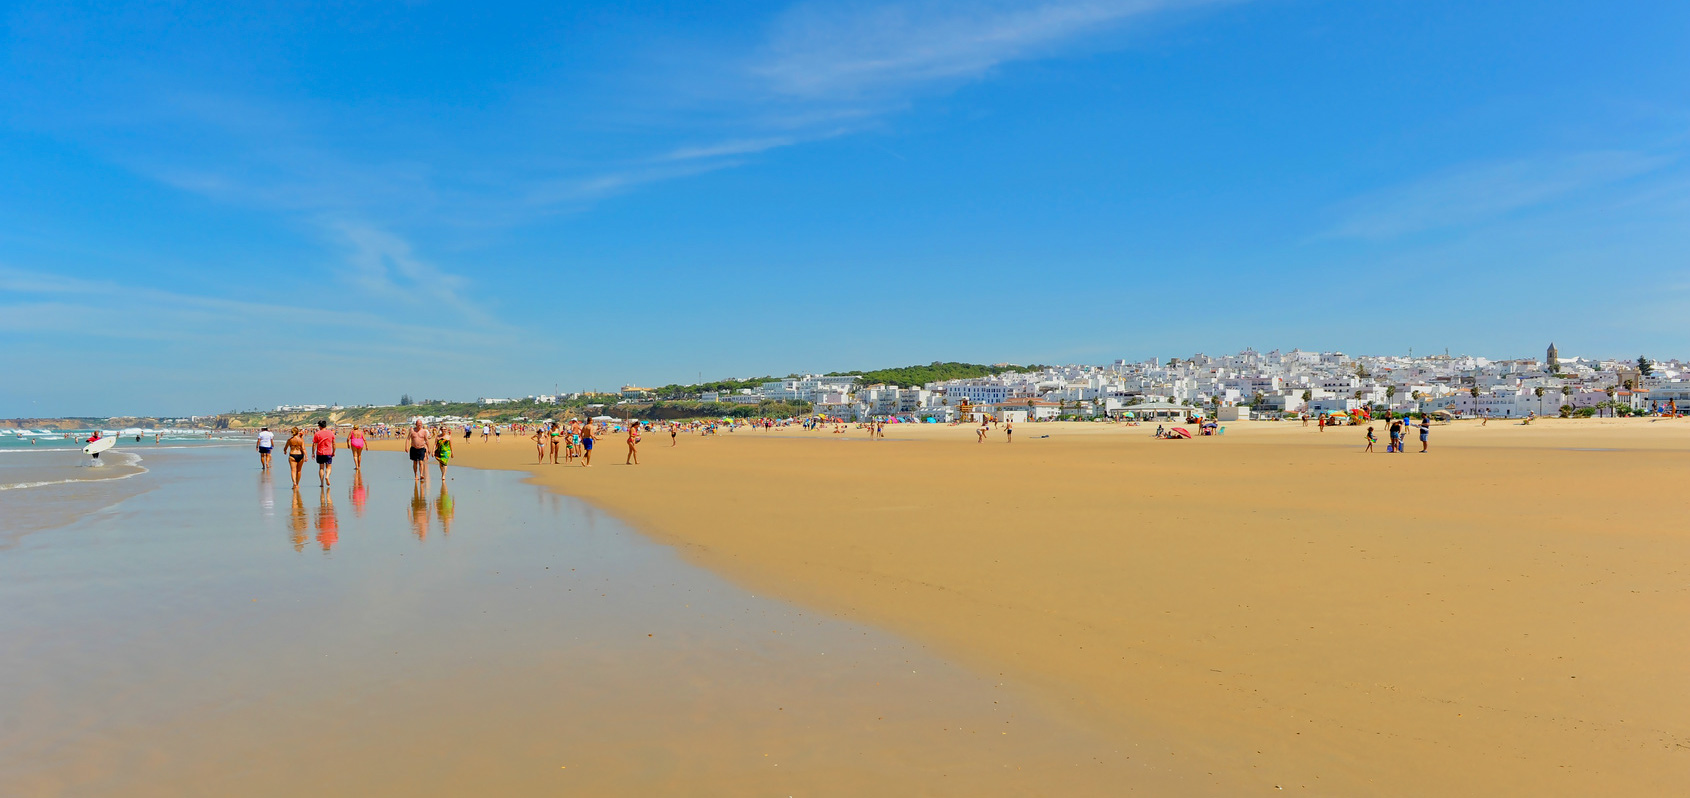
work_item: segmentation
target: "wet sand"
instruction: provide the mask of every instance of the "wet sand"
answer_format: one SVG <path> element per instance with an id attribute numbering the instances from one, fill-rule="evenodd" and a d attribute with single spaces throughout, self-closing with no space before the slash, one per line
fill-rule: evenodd
<path id="1" fill-rule="evenodd" d="M 313 467 L 296 496 L 284 470 L 264 479 L 250 449 L 148 452 L 146 474 L 120 483 L 142 489 L 92 506 L 74 523 L 33 532 L 0 557 L 0 796 L 852 795 L 1118 794 L 1104 785 L 1156 786 L 1160 795 L 1210 789 L 1160 767 L 1159 752 L 1096 734 L 1085 721 L 1029 697 L 1029 687 L 1001 674 L 960 668 L 920 643 L 737 588 L 582 502 L 524 483 L 517 474 L 463 468 L 417 492 L 401 455 L 372 452 L 358 480 L 343 458 L 330 491 L 318 491 Z M 5 497 L 9 507 L 30 497 L 20 489 Z"/>
<path id="2" fill-rule="evenodd" d="M 594 469 L 532 465 L 534 447 L 525 439 L 459 444 L 458 463 L 532 471 L 540 483 L 587 500 L 752 590 L 921 640 L 974 670 L 1030 684 L 1047 707 L 1084 716 L 1101 738 L 1158 751 L 1159 776 L 1185 779 L 1177 793 L 1287 790 L 1332 795 L 1677 795 L 1690 783 L 1690 534 L 1681 499 L 1690 465 L 1690 421 L 1541 421 L 1533 425 L 1470 422 L 1434 428 L 1432 454 L 1362 454 L 1360 430 L 1232 423 L 1225 437 L 1176 442 L 1153 440 L 1148 427 L 1070 424 L 1020 425 L 1012 445 L 997 432 L 982 446 L 968 427 L 890 427 L 885 441 L 802 431 L 740 432 L 708 438 L 649 435 L 639 467 L 624 467 L 621 438 L 602 441 Z"/>

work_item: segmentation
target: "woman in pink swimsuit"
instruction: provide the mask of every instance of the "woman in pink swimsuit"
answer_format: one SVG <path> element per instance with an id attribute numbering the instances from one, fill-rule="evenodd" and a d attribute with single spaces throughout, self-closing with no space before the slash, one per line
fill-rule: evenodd
<path id="1" fill-rule="evenodd" d="M 361 456 L 366 447 L 366 441 L 362 429 L 358 426 L 354 426 L 349 434 L 348 445 L 353 454 L 354 460 L 354 467 L 356 471 L 361 468 Z"/>

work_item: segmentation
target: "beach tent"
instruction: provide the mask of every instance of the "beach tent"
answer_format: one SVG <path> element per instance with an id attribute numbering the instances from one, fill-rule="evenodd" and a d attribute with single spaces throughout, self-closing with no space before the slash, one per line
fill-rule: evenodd
<path id="1" fill-rule="evenodd" d="M 592 417 L 590 421 L 599 422 L 614 422 L 618 420 L 614 417 L 601 415 Z"/>

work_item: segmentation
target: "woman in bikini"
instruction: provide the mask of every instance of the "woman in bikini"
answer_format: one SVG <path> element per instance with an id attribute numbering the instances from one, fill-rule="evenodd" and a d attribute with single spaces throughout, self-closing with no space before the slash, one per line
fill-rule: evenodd
<path id="1" fill-rule="evenodd" d="M 638 465 L 637 446 L 640 441 L 640 425 L 636 423 L 628 426 L 626 441 L 628 449 L 627 457 L 625 459 L 625 465 Z"/>
<path id="2" fill-rule="evenodd" d="M 361 427 L 356 425 L 350 430 L 348 441 L 348 447 L 353 453 L 355 472 L 361 468 L 361 456 L 367 445 L 364 433 Z"/>
<path id="3" fill-rule="evenodd" d="M 545 432 L 543 428 L 537 428 L 532 438 L 536 445 L 537 457 L 537 463 L 545 463 Z"/>
<path id="4" fill-rule="evenodd" d="M 284 445 L 284 450 L 288 457 L 290 470 L 294 487 L 298 487 L 300 481 L 306 453 L 302 429 L 298 427 L 293 427 L 290 432 L 291 436 Z"/>
<path id="5" fill-rule="evenodd" d="M 550 429 L 549 440 L 550 455 L 552 464 L 558 464 L 559 460 L 559 455 L 560 439 L 562 432 L 559 426 L 554 424 Z"/>

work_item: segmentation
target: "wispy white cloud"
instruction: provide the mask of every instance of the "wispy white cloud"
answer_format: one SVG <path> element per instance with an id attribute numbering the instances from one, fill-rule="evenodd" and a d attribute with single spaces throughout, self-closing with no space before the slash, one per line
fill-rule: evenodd
<path id="1" fill-rule="evenodd" d="M 754 154 L 778 148 L 791 146 L 799 142 L 797 138 L 789 136 L 770 137 L 732 140 L 706 145 L 682 147 L 665 154 L 658 160 L 673 161 L 682 161 Z"/>
<path id="2" fill-rule="evenodd" d="M 1477 224 L 1659 170 L 1675 161 L 1677 157 L 1622 151 L 1605 151 L 1549 156 L 1465 166 L 1408 183 L 1359 196 L 1341 206 L 1342 220 L 1326 232 L 1324 237 L 1378 239 L 1390 238 L 1419 232 Z"/>
<path id="3" fill-rule="evenodd" d="M 907 90 L 916 85 L 938 81 L 976 78 L 1005 62 L 1045 54 L 1080 37 L 1112 29 L 1132 19 L 1163 11 L 1212 4 L 1215 0 L 922 0 L 902 3 L 804 3 L 791 8 L 775 22 L 763 55 L 751 68 L 776 93 L 802 98 L 847 97 Z"/>
<path id="4" fill-rule="evenodd" d="M 19 334 L 63 334 L 121 339 L 207 343 L 230 347 L 263 347 L 268 340 L 284 345 L 293 330 L 309 330 L 313 348 L 319 351 L 430 353 L 509 344 L 513 338 L 497 328 L 478 329 L 446 328 L 419 314 L 416 321 L 395 321 L 386 314 L 355 308 L 333 300 L 314 307 L 269 299 L 244 300 L 165 290 L 111 280 L 93 280 L 0 266 L 0 293 L 11 300 L 0 306 L 0 331 Z"/>
<path id="5" fill-rule="evenodd" d="M 472 321 L 486 322 L 491 319 L 478 305 L 469 299 L 469 281 L 458 275 L 443 270 L 417 256 L 409 241 L 386 230 L 368 224 L 341 221 L 327 225 L 349 249 L 346 259 L 348 280 L 354 287 L 372 294 L 375 298 L 409 303 L 418 309 L 450 309 Z"/>

